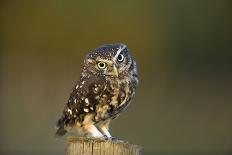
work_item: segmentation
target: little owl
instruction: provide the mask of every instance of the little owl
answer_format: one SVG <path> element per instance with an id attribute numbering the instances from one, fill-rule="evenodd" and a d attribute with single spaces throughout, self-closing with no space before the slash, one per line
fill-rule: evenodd
<path id="1" fill-rule="evenodd" d="M 61 136 L 67 132 L 74 127 L 77 129 L 77 133 L 82 136 L 87 136 L 99 138 L 107 138 L 111 139 L 112 137 L 109 132 L 109 125 L 111 121 L 117 117 L 127 108 L 130 103 L 133 96 L 138 83 L 137 70 L 136 63 L 132 56 L 129 54 L 127 46 L 123 44 L 108 44 L 99 47 L 90 52 L 86 57 L 84 61 L 84 64 L 80 79 L 75 86 L 64 109 L 62 117 L 58 120 L 57 124 L 57 128 L 56 135 Z"/>

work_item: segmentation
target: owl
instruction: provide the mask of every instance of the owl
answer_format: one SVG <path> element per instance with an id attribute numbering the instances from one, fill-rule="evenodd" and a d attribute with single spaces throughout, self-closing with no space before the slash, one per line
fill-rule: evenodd
<path id="1" fill-rule="evenodd" d="M 56 136 L 60 137 L 69 131 L 73 128 L 77 128 L 77 133 L 81 136 L 86 136 L 90 137 L 111 139 L 112 137 L 109 131 L 109 125 L 111 121 L 119 116 L 129 105 L 133 96 L 134 96 L 136 88 L 138 84 L 138 80 L 136 62 L 130 54 L 126 45 L 118 43 L 119 44 L 109 44 L 103 45 L 93 50 L 86 56 L 81 74 L 80 79 L 75 86 L 64 109 L 62 116 L 57 123 L 57 127 Z"/>

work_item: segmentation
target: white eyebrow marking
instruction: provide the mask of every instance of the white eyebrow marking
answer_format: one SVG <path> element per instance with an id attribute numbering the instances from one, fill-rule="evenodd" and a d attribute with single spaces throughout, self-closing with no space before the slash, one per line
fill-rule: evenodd
<path id="1" fill-rule="evenodd" d="M 118 56 L 126 47 L 126 45 L 124 45 L 120 47 L 117 52 L 114 58 L 114 60 L 115 62 Z"/>

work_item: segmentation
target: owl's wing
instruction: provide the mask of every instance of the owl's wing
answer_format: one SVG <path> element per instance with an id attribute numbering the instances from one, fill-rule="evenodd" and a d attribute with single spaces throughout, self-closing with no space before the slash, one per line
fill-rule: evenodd
<path id="1" fill-rule="evenodd" d="M 65 134 L 67 131 L 68 127 L 72 127 L 74 125 L 76 121 L 82 122 L 86 114 L 90 112 L 94 113 L 95 108 L 98 103 L 101 96 L 105 91 L 106 89 L 106 81 L 104 77 L 100 76 L 95 76 L 88 78 L 89 77 L 84 77 L 78 82 L 77 83 L 70 96 L 68 102 L 65 107 L 63 113 L 62 117 L 58 120 L 57 125 L 57 129 L 58 127 L 56 134 L 57 136 L 61 136 Z"/>

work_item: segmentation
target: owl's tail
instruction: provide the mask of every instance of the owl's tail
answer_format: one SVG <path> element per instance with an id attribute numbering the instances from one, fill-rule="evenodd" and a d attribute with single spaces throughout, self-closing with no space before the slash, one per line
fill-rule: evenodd
<path id="1" fill-rule="evenodd" d="M 57 129 L 55 135 L 56 137 L 60 137 L 66 134 L 67 132 L 67 131 L 64 126 L 63 119 L 61 118 L 57 123 L 56 127 Z"/>
<path id="2" fill-rule="evenodd" d="M 65 129 L 61 127 L 62 128 L 58 128 L 55 134 L 55 135 L 57 138 L 61 137 L 67 133 L 67 129 L 66 131 Z"/>

